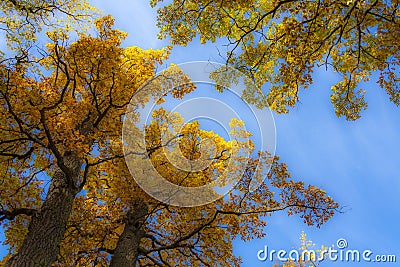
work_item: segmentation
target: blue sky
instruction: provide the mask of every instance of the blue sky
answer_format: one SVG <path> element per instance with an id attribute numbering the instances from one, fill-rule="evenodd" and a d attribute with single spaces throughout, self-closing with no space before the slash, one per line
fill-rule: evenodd
<path id="1" fill-rule="evenodd" d="M 271 249 L 282 249 L 289 250 L 299 246 L 299 240 L 302 230 L 317 245 L 333 245 L 340 237 L 347 240 L 349 249 L 370 250 L 377 254 L 395 254 L 400 262 L 400 229 L 397 224 L 400 219 L 400 141 L 400 109 L 390 102 L 387 95 L 373 80 L 362 85 L 367 92 L 366 97 L 370 108 L 362 113 L 362 118 L 354 122 L 349 122 L 335 116 L 330 100 L 330 86 L 341 78 L 334 73 L 319 69 L 314 74 L 314 84 L 308 89 L 300 92 L 301 102 L 287 114 L 283 115 L 274 114 L 277 134 L 277 154 L 288 165 L 293 177 L 322 188 L 344 207 L 344 213 L 336 215 L 319 229 L 306 226 L 299 217 L 293 216 L 289 217 L 284 213 L 277 213 L 267 218 L 266 237 L 245 243 L 237 239 L 234 244 L 234 254 L 243 257 L 243 266 L 272 266 L 270 261 L 260 262 L 257 258 L 257 251 L 267 245 Z M 112 14 L 116 19 L 116 26 L 130 34 L 124 45 L 128 46 L 134 45 L 144 48 L 160 48 L 168 44 L 157 39 L 156 16 L 155 10 L 151 9 L 147 1 L 104 1 L 96 0 L 90 2 L 106 14 Z M 221 62 L 217 49 L 219 44 L 199 45 L 196 41 L 186 47 L 174 47 L 169 62 L 180 63 L 196 60 L 209 60 Z M 327 263 L 321 266 L 398 266 L 396 263 Z M 0 257 L 6 252 L 4 246 L 0 251 Z"/>

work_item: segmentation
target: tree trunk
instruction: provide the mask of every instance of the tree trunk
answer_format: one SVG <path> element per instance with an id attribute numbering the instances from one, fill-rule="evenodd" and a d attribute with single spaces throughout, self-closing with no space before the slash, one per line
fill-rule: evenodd
<path id="1" fill-rule="evenodd" d="M 140 241 L 144 234 L 143 225 L 145 221 L 145 217 L 148 211 L 147 206 L 142 200 L 138 200 L 129 211 L 126 215 L 125 220 L 125 225 L 124 230 L 119 239 L 113 255 L 111 261 L 110 267 L 134 267 L 138 257 Z"/>
<path id="2" fill-rule="evenodd" d="M 64 164 L 70 171 L 70 179 L 74 184 L 69 183 L 66 175 L 61 169 L 57 168 L 55 172 L 45 200 L 41 208 L 31 219 L 25 239 L 17 254 L 12 257 L 6 264 L 7 267 L 23 267 L 50 266 L 57 258 L 59 251 L 59 246 L 65 232 L 67 223 L 71 212 L 74 199 L 79 190 L 75 186 L 79 173 L 80 165 L 79 160 L 74 156 L 68 155 L 64 157 Z"/>

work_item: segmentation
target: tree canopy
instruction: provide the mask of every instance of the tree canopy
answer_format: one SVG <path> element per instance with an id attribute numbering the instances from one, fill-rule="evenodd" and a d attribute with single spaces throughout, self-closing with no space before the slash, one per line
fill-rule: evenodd
<path id="1" fill-rule="evenodd" d="M 169 55 L 170 47 L 158 50 L 144 50 L 134 46 L 122 47 L 121 42 L 128 34 L 114 28 L 114 20 L 110 15 L 95 20 L 92 33 L 77 30 L 76 39 L 68 35 L 69 28 L 46 23 L 54 12 L 61 12 L 75 20 L 85 13 L 86 3 L 78 1 L 46 1 L 42 2 L 4 1 L 1 6 L 10 40 L 11 54 L 0 64 L 0 101 L 1 105 L 0 152 L 1 175 L 0 192 L 0 222 L 5 230 L 6 244 L 10 246 L 9 254 L 0 262 L 6 266 L 185 266 L 238 266 L 241 260 L 232 253 L 232 240 L 237 237 L 248 240 L 265 236 L 266 216 L 278 211 L 287 211 L 289 215 L 299 214 L 306 224 L 319 226 L 328 220 L 338 208 L 338 204 L 321 189 L 291 178 L 287 166 L 276 157 L 256 151 L 250 143 L 241 141 L 241 136 L 251 136 L 250 132 L 242 129 L 243 122 L 232 119 L 232 128 L 238 138 L 234 140 L 226 140 L 216 133 L 203 130 L 197 121 L 182 125 L 181 117 L 161 108 L 153 112 L 152 120 L 146 127 L 146 147 L 134 152 L 149 158 L 159 173 L 172 183 L 190 187 L 207 184 L 227 168 L 227 162 L 236 157 L 234 168 L 240 171 L 239 182 L 227 196 L 207 205 L 187 208 L 169 205 L 154 199 L 145 193 L 134 181 L 125 162 L 123 147 L 122 132 L 127 106 L 144 83 L 155 76 L 156 69 Z M 164 148 L 177 141 L 181 152 L 189 161 L 200 157 L 202 139 L 211 139 L 214 147 L 206 147 L 217 152 L 207 169 L 195 172 L 178 169 L 166 159 Z M 170 86 L 172 97 L 181 98 L 197 88 L 184 73 L 173 66 L 171 76 L 162 86 Z M 253 192 L 249 185 L 259 174 L 256 166 L 261 163 L 270 166 L 265 182 Z M 165 142 L 161 135 L 168 132 L 169 125 L 180 125 L 181 132 L 172 138 L 174 142 Z M 47 40 L 40 48 L 34 36 L 42 24 L 50 27 L 45 31 Z M 250 151 L 251 157 L 242 158 L 237 155 L 238 147 Z M 148 97 L 139 98 L 138 106 L 146 104 Z M 24 49 L 35 44 L 36 50 Z M 133 118 L 140 117 L 139 113 L 133 113 Z M 174 88 L 174 83 L 185 85 Z M 19 44 L 29 44 L 25 48 Z"/>
<path id="2" fill-rule="evenodd" d="M 377 83 L 387 92 L 391 101 L 398 106 L 400 102 L 399 73 L 400 57 L 398 40 L 400 36 L 400 18 L 399 1 L 360 0 L 338 1 L 259 0 L 217 1 L 203 0 L 199 1 L 185 0 L 166 1 L 162 6 L 163 0 L 152 0 L 152 6 L 159 5 L 158 14 L 158 22 L 161 38 L 169 37 L 174 45 L 188 45 L 197 35 L 202 43 L 209 41 L 214 42 L 218 39 L 226 40 L 227 45 L 226 62 L 243 72 L 254 80 L 257 86 L 263 86 L 267 92 L 269 107 L 279 113 L 286 113 L 299 101 L 299 90 L 306 88 L 313 82 L 312 72 L 318 67 L 323 66 L 341 74 L 341 81 L 331 87 L 332 91 L 331 100 L 337 116 L 343 116 L 348 120 L 357 120 L 361 115 L 361 110 L 368 108 L 364 96 L 366 90 L 359 86 L 360 82 L 369 80 L 372 74 L 378 73 Z"/>

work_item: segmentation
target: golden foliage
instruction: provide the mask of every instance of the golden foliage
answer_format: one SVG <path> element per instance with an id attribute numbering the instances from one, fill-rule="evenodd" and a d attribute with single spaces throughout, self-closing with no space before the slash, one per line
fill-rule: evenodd
<path id="1" fill-rule="evenodd" d="M 65 172 L 66 178 L 70 178 L 64 155 L 74 155 L 81 163 L 78 180 L 68 180 L 69 186 L 75 188 L 77 193 L 55 266 L 103 266 L 109 263 L 110 257 L 124 228 L 124 216 L 139 199 L 150 208 L 143 226 L 144 233 L 139 249 L 138 265 L 143 266 L 167 263 L 172 266 L 198 266 L 202 265 L 223 266 L 238 266 L 241 260 L 232 254 L 232 240 L 237 237 L 247 240 L 264 236 L 265 217 L 275 211 L 287 210 L 289 214 L 299 214 L 307 224 L 319 226 L 332 216 L 338 206 L 324 191 L 291 179 L 285 164 L 280 163 L 276 157 L 260 153 L 252 159 L 237 156 L 233 174 L 240 176 L 239 183 L 225 198 L 201 207 L 184 208 L 168 206 L 155 200 L 144 193 L 132 179 L 123 157 L 122 126 L 126 107 L 142 84 L 153 76 L 157 65 L 167 58 L 170 49 L 152 50 L 143 50 L 137 47 L 121 48 L 122 41 L 127 34 L 113 28 L 114 20 L 110 15 L 95 21 L 96 33 L 92 35 L 81 33 L 76 41 L 67 45 L 68 36 L 58 29 L 46 33 L 50 40 L 40 61 L 23 65 L 0 65 L 0 100 L 1 106 L 0 151 L 2 184 L 0 182 L 0 222 L 6 221 L 6 243 L 10 245 L 10 254 L 16 253 L 27 231 L 30 213 L 23 209 L 40 210 L 42 190 L 46 191 L 43 181 L 51 178 L 57 168 Z M 147 129 L 146 152 L 159 172 L 173 183 L 180 183 L 183 177 L 185 186 L 198 186 L 208 183 L 225 170 L 227 161 L 234 157 L 238 147 L 256 153 L 251 143 L 225 140 L 215 133 L 202 130 L 197 122 L 186 124 L 182 129 L 178 147 L 187 158 L 197 158 L 201 139 L 207 138 L 213 140 L 218 157 L 214 158 L 208 169 L 192 173 L 176 169 L 168 163 L 162 151 L 165 145 L 160 140 L 160 127 L 164 127 L 165 110 L 159 109 Z M 251 181 L 263 174 L 256 167 L 259 162 L 265 166 L 271 165 L 268 181 L 254 191 L 249 191 Z M 232 133 L 240 139 L 252 134 L 242 129 L 244 122 L 232 120 Z M 196 88 L 189 84 L 173 90 L 172 95 L 178 99 Z M 139 98 L 137 105 L 146 104 L 148 97 Z M 176 114 L 174 123 L 179 124 L 181 118 Z M 182 73 L 176 72 L 178 78 L 187 79 Z M 1 263 L 8 260 L 8 255 Z"/>
<path id="2" fill-rule="evenodd" d="M 175 0 L 162 5 L 163 0 L 152 0 L 152 6 L 160 5 L 158 12 L 158 24 L 160 28 L 159 38 L 170 37 L 173 44 L 186 45 L 198 35 L 202 44 L 208 41 L 214 42 L 219 38 L 227 38 L 228 42 L 227 62 L 253 79 L 257 86 L 268 87 L 268 105 L 278 113 L 285 113 L 298 102 L 300 89 L 309 87 L 312 83 L 312 74 L 315 69 L 321 66 L 329 67 L 342 76 L 342 80 L 332 87 L 331 101 L 334 106 L 337 116 L 344 116 L 348 120 L 359 119 L 361 111 L 367 107 L 364 97 L 365 91 L 359 88 L 359 82 L 369 80 L 372 74 L 379 73 L 378 83 L 389 95 L 394 104 L 399 105 L 400 95 L 398 68 L 400 64 L 399 44 L 400 32 L 400 13 L 398 1 L 336 1 L 261 0 L 215 1 L 203 0 L 199 1 Z M 249 92 L 256 98 L 255 92 Z"/>

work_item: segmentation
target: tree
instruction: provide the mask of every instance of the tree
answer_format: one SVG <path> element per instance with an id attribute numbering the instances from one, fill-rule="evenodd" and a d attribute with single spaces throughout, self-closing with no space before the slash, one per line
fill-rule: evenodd
<path id="1" fill-rule="evenodd" d="M 278 162 L 278 158 L 274 158 L 271 172 L 268 178 L 274 189 L 264 184 L 254 192 L 249 192 L 249 185 L 255 174 L 256 158 L 250 163 L 244 162 L 235 168 L 240 171 L 243 166 L 248 166 L 237 187 L 225 198 L 204 206 L 185 208 L 171 206 L 151 198 L 132 182 L 124 161 L 120 156 L 100 166 L 108 173 L 103 179 L 97 177 L 88 183 L 86 198 L 78 197 L 76 213 L 73 213 L 67 233 L 62 245 L 59 261 L 59 266 L 86 266 L 94 262 L 104 265 L 108 263 L 108 255 L 112 255 L 111 266 L 156 266 L 197 265 L 201 266 L 228 265 L 239 265 L 240 260 L 232 254 L 232 240 L 237 237 L 247 240 L 264 236 L 263 229 L 266 223 L 263 217 L 280 210 L 288 210 L 289 214 L 300 213 L 306 223 L 319 225 L 332 216 L 337 204 L 321 190 L 312 186 L 305 187 L 303 183 L 291 181 L 285 165 Z M 221 170 L 221 165 L 234 156 L 232 152 L 232 142 L 226 142 L 219 136 L 199 129 L 199 123 L 186 124 L 178 143 L 184 148 L 183 152 L 195 156 L 198 151 L 198 136 L 213 138 L 218 146 L 216 155 L 220 155 L 209 168 L 200 172 L 179 171 L 164 156 L 163 147 L 167 145 L 160 142 L 159 129 L 168 116 L 163 109 L 153 115 L 155 119 L 149 127 L 149 146 L 146 151 L 151 151 L 151 157 L 158 171 L 173 183 L 191 186 L 200 186 L 215 178 L 215 171 Z M 179 116 L 174 119 L 179 123 Z M 84 214 L 85 222 L 80 215 Z"/>
<path id="2" fill-rule="evenodd" d="M 8 61 L 8 65 L 13 62 L 19 64 L 37 60 L 34 56 L 36 43 L 39 34 L 47 30 L 54 28 L 63 29 L 67 31 L 72 30 L 79 32 L 84 31 L 87 27 L 89 21 L 96 17 L 96 12 L 94 8 L 89 5 L 87 1 L 81 0 L 74 0 L 70 1 L 64 0 L 25 1 L 15 0 L 5 0 L 0 3 L 0 30 L 4 36 L 9 49 L 13 52 L 9 58 L 3 58 L 6 51 L 0 51 L 0 59 L 3 62 Z"/>
<path id="3" fill-rule="evenodd" d="M 316 249 L 315 246 L 311 240 L 309 240 L 303 231 L 300 238 L 301 246 L 297 249 L 297 253 L 292 253 L 291 257 L 294 258 L 289 258 L 283 263 L 274 264 L 273 267 L 314 267 L 318 266 L 327 258 L 327 254 L 328 248 L 322 245 L 320 249 Z"/>
<path id="4" fill-rule="evenodd" d="M 0 156 L 2 171 L 0 218 L 6 229 L 6 243 L 10 245 L 10 254 L 2 261 L 7 266 L 102 266 L 108 264 L 112 266 L 153 265 L 165 266 L 182 265 L 239 265 L 239 260 L 232 253 L 232 239 L 238 236 L 245 240 L 263 236 L 264 216 L 276 211 L 287 210 L 289 214 L 299 214 L 307 224 L 319 226 L 333 215 L 338 206 L 324 191 L 291 179 L 285 164 L 279 162 L 277 158 L 262 153 L 250 159 L 237 156 L 238 148 L 251 151 L 253 146 L 239 139 L 251 133 L 241 130 L 241 121 L 232 120 L 232 126 L 238 137 L 236 142 L 226 141 L 215 133 L 205 131 L 195 122 L 185 125 L 180 135 L 174 137 L 185 157 L 198 158 L 202 138 L 214 140 L 216 156 L 207 170 L 196 172 L 174 170 L 165 157 L 162 149 L 174 142 L 163 143 L 160 134 L 168 117 L 178 126 L 181 121 L 179 116 L 160 109 L 153 114 L 153 119 L 146 129 L 146 148 L 142 151 L 134 151 L 150 158 L 159 172 L 172 182 L 186 186 L 196 186 L 208 183 L 226 168 L 226 161 L 236 157 L 235 170 L 243 174 L 234 190 L 226 197 L 202 207 L 183 208 L 171 206 L 155 200 L 142 191 L 133 180 L 125 163 L 121 133 L 127 105 L 143 83 L 154 76 L 155 69 L 168 55 L 168 49 L 146 51 L 136 47 L 121 48 L 121 43 L 127 34 L 113 28 L 114 18 L 107 16 L 96 21 L 96 36 L 81 33 L 76 41 L 68 44 L 69 37 L 63 29 L 56 28 L 46 33 L 50 41 L 41 52 L 39 61 L 20 64 L 1 64 L 0 99 L 1 103 Z M 173 67 L 169 78 L 162 86 L 186 84 L 171 91 L 173 97 L 180 97 L 196 89 L 186 75 Z M 254 192 L 249 190 L 250 181 L 260 175 L 255 167 L 259 162 L 272 165 L 268 178 L 271 185 L 263 184 Z M 46 178 L 51 183 L 48 187 L 42 182 Z M 144 98 L 137 105 L 144 105 L 148 99 Z"/>
<path id="5" fill-rule="evenodd" d="M 209 41 L 215 42 L 218 38 L 225 38 L 227 42 L 226 62 L 243 72 L 254 80 L 257 86 L 268 85 L 268 105 L 278 113 L 285 113 L 298 102 L 300 89 L 308 87 L 312 82 L 312 73 L 317 67 L 324 66 L 341 74 L 343 80 L 332 86 L 331 100 L 337 116 L 344 116 L 348 120 L 357 120 L 360 116 L 360 112 L 368 106 L 364 98 L 365 91 L 357 86 L 362 81 L 367 81 L 373 73 L 379 72 L 378 84 L 385 89 L 393 103 L 398 106 L 400 102 L 400 94 L 398 69 L 400 58 L 398 40 L 400 36 L 399 1 L 371 1 L 349 0 L 326 1 L 268 0 L 210 1 L 174 0 L 158 8 L 158 22 L 161 38 L 170 37 L 172 43 L 178 45 L 186 45 L 198 35 L 202 43 Z M 159 4 L 164 0 L 152 0 L 152 6 Z M 253 99 L 259 97 L 253 94 Z"/>
<path id="6" fill-rule="evenodd" d="M 47 45 L 49 55 L 40 61 L 41 67 L 51 71 L 51 75 L 47 76 L 39 71 L 35 72 L 36 77 L 30 77 L 25 68 L 13 69 L 2 67 L 1 99 L 2 103 L 2 130 L 1 155 L 7 167 L 5 175 L 12 177 L 16 176 L 11 195 L 5 195 L 2 211 L 10 218 L 16 214 L 24 214 L 20 208 L 24 206 L 23 194 L 15 194 L 14 189 L 21 187 L 19 191 L 23 192 L 25 185 L 34 186 L 29 182 L 37 180 L 37 173 L 43 172 L 52 178 L 45 201 L 40 205 L 40 198 L 31 205 L 36 211 L 30 210 L 31 219 L 28 232 L 13 260 L 18 267 L 23 262 L 37 262 L 37 264 L 49 265 L 57 258 L 59 244 L 63 237 L 74 199 L 77 193 L 81 191 L 85 183 L 86 176 L 80 176 L 82 164 L 88 164 L 94 142 L 99 143 L 101 139 L 105 142 L 109 135 L 118 133 L 110 132 L 118 123 L 130 95 L 140 82 L 153 74 L 156 63 L 160 62 L 166 55 L 167 51 L 143 51 L 137 48 L 123 49 L 119 47 L 121 40 L 126 34 L 110 28 L 114 21 L 107 17 L 97 22 L 99 37 L 83 36 L 79 40 L 68 47 L 61 46 L 66 36 L 57 31 L 47 33 L 54 42 Z M 22 241 L 23 231 L 15 237 Z"/>

